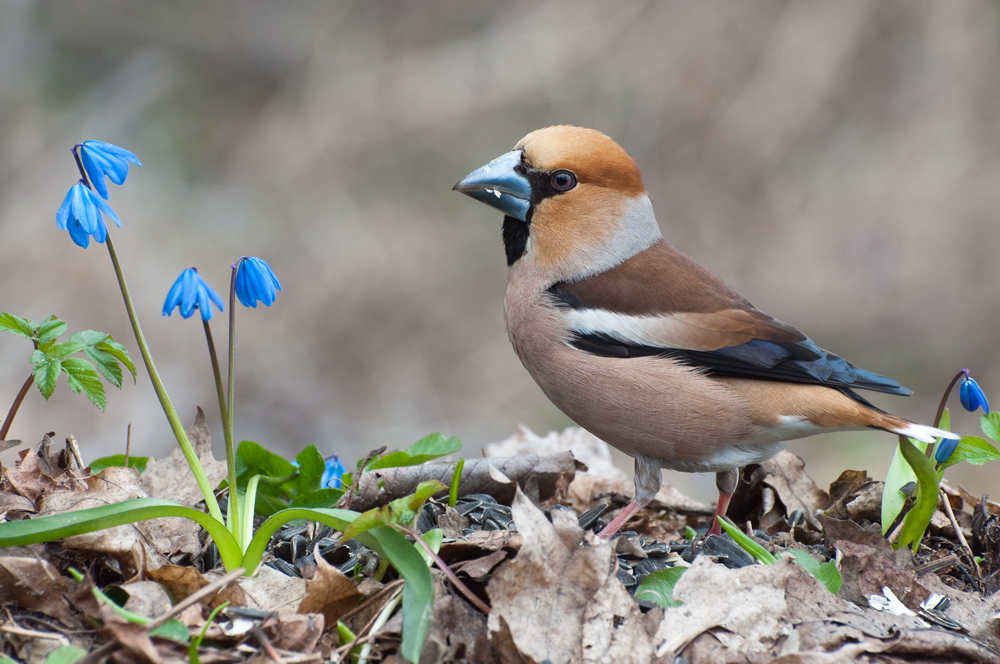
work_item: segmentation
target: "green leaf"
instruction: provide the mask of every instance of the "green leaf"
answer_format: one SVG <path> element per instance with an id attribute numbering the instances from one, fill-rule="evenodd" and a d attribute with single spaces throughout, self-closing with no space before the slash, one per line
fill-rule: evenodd
<path id="1" fill-rule="evenodd" d="M 345 645 L 354 642 L 357 638 L 355 634 L 350 630 L 351 629 L 339 620 L 337 623 L 337 629 L 339 645 Z"/>
<path id="2" fill-rule="evenodd" d="M 677 582 L 687 568 L 681 567 L 671 567 L 648 575 L 638 586 L 635 594 L 636 598 L 654 602 L 662 608 L 681 606 L 683 602 L 672 598 L 673 591 Z"/>
<path id="3" fill-rule="evenodd" d="M 49 399 L 53 393 L 56 386 L 57 380 L 62 370 L 61 361 L 47 358 L 41 351 L 36 350 L 32 355 L 32 362 L 35 364 L 33 372 L 35 383 L 45 399 Z M 41 360 L 36 360 L 36 355 L 41 355 Z"/>
<path id="4" fill-rule="evenodd" d="M 125 454 L 118 454 L 103 457 L 93 460 L 90 465 L 92 475 L 96 474 L 109 467 L 120 467 L 125 466 Z M 144 471 L 149 460 L 149 457 L 138 456 L 129 456 L 128 461 L 128 467 L 135 469 L 140 474 Z"/>
<path id="5" fill-rule="evenodd" d="M 87 359 L 70 357 L 62 360 L 62 368 L 66 371 L 69 387 L 75 393 L 83 392 L 93 404 L 104 410 L 106 403 L 106 397 L 104 387 L 94 366 Z"/>
<path id="6" fill-rule="evenodd" d="M 16 335 L 30 339 L 34 338 L 35 326 L 29 321 L 5 312 L 0 312 L 0 331 L 6 331 Z"/>
<path id="7" fill-rule="evenodd" d="M 306 509 L 319 508 L 331 508 L 335 506 L 337 502 L 345 493 L 345 489 L 320 489 L 295 496 L 289 503 L 289 507 L 308 508 Z"/>
<path id="8" fill-rule="evenodd" d="M 896 520 L 902 510 L 907 498 L 899 489 L 911 482 L 916 482 L 917 478 L 911 467 L 906 462 L 897 445 L 887 475 L 884 486 L 881 507 L 881 514 L 882 534 L 886 535 L 889 529 Z M 925 452 L 927 444 L 919 441 L 912 441 L 921 452 Z"/>
<path id="9" fill-rule="evenodd" d="M 933 515 L 938 501 L 938 490 L 939 482 L 938 475 L 931 460 L 905 437 L 900 436 L 899 448 L 906 461 L 911 467 L 916 475 L 917 486 L 914 505 L 904 519 L 900 534 L 892 548 L 897 549 L 910 545 L 915 553 Z"/>
<path id="10" fill-rule="evenodd" d="M 72 664 L 78 661 L 87 655 L 87 651 L 80 647 L 72 645 L 65 645 L 50 653 L 45 660 L 46 664 Z M 6 664 L 4 660 L 14 662 L 5 657 L 0 660 L 0 664 Z"/>
<path id="11" fill-rule="evenodd" d="M 966 461 L 974 465 L 981 465 L 1000 458 L 1000 452 L 986 440 L 980 437 L 968 436 L 960 439 L 958 445 L 952 455 L 946 463 L 942 464 L 941 469 L 949 467 L 962 461 Z"/>
<path id="12" fill-rule="evenodd" d="M 457 463 L 451 479 L 449 490 L 449 498 L 448 503 L 451 508 L 456 506 L 461 478 L 464 467 L 464 459 L 460 459 Z"/>
<path id="13" fill-rule="evenodd" d="M 786 549 L 804 569 L 819 580 L 832 594 L 837 594 L 842 584 L 842 578 L 840 573 L 836 566 L 835 562 L 831 561 L 821 563 L 805 551 L 794 549 Z"/>
<path id="14" fill-rule="evenodd" d="M 363 513 L 349 525 L 343 534 L 343 541 L 353 538 L 362 533 L 382 525 L 394 526 L 399 525 L 405 528 L 410 528 L 414 522 L 417 514 L 427 499 L 434 494 L 447 488 L 444 484 L 437 480 L 429 480 L 419 484 L 414 494 L 392 501 L 388 504 Z"/>
<path id="15" fill-rule="evenodd" d="M 170 619 L 165 623 L 150 632 L 150 636 L 158 636 L 178 643 L 185 644 L 189 642 L 190 635 L 187 627 L 177 619 Z"/>
<path id="16" fill-rule="evenodd" d="M 993 412 L 980 417 L 980 422 L 981 428 L 985 435 L 994 440 L 1000 442 L 1000 412 Z"/>
<path id="17" fill-rule="evenodd" d="M 94 363 L 98 370 L 105 379 L 116 387 L 121 388 L 122 384 L 123 374 L 119 363 L 115 357 L 109 353 L 87 345 L 84 350 L 87 357 Z"/>
<path id="18" fill-rule="evenodd" d="M 325 461 L 314 445 L 309 445 L 300 452 L 296 457 L 299 467 L 299 475 L 297 479 L 290 483 L 293 494 L 297 495 L 320 489 L 322 477 L 325 471 Z"/>
<path id="19" fill-rule="evenodd" d="M 434 433 L 420 440 L 404 450 L 391 453 L 374 460 L 367 466 L 366 470 L 395 467 L 403 467 L 417 465 L 457 452 L 463 447 L 459 438 L 445 436 L 439 433 Z"/>
<path id="20" fill-rule="evenodd" d="M 243 560 L 238 543 L 221 522 L 204 512 L 161 499 L 141 498 L 90 508 L 70 511 L 65 513 L 10 522 L 0 523 L 0 548 L 25 545 L 62 539 L 75 535 L 87 533 L 145 520 L 175 516 L 191 519 L 203 526 L 215 541 L 227 570 L 237 569 Z"/>
<path id="21" fill-rule="evenodd" d="M 284 458 L 267 450 L 262 446 L 252 441 L 245 440 L 240 442 L 237 449 L 235 463 L 236 463 L 237 483 L 244 486 L 251 476 L 258 474 L 268 477 L 284 477 L 297 471 L 296 467 Z"/>
<path id="22" fill-rule="evenodd" d="M 439 528 L 435 528 L 428 531 L 421 536 L 423 540 L 431 549 L 434 553 L 438 553 L 443 539 L 443 530 Z M 423 548 L 418 545 L 417 550 L 421 555 L 429 567 L 433 566 L 434 560 Z"/>
<path id="23" fill-rule="evenodd" d="M 36 330 L 36 341 L 39 347 L 45 347 L 67 331 L 67 324 L 53 315 L 41 323 Z"/>
<path id="24" fill-rule="evenodd" d="M 54 359 L 62 360 L 71 356 L 76 353 L 85 349 L 85 345 L 77 341 L 70 340 L 62 343 L 49 345 L 41 348 L 49 358 Z"/>
<path id="25" fill-rule="evenodd" d="M 759 561 L 765 564 L 773 564 L 777 560 L 775 556 L 768 551 L 733 525 L 718 516 L 715 518 L 720 522 L 722 529 L 732 537 L 737 544 Z"/>
<path id="26" fill-rule="evenodd" d="M 95 349 L 109 354 L 116 358 L 123 365 L 127 368 L 135 380 L 136 374 L 136 368 L 127 349 L 122 345 L 114 341 L 109 334 L 106 339 L 96 344 Z"/>

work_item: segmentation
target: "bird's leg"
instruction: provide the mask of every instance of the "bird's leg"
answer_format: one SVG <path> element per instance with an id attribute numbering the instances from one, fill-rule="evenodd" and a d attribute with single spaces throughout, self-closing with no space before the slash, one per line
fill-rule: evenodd
<path id="1" fill-rule="evenodd" d="M 715 514 L 713 518 L 712 525 L 708 533 L 710 535 L 716 535 L 721 534 L 721 525 L 717 517 L 724 517 L 727 511 L 731 498 L 735 491 L 739 476 L 739 469 L 733 469 L 716 473 L 716 482 L 719 493 L 719 497 Z"/>
<path id="2" fill-rule="evenodd" d="M 635 458 L 635 473 L 634 477 L 635 489 L 635 497 L 597 536 L 603 539 L 611 539 L 620 529 L 628 519 L 641 509 L 649 504 L 659 490 L 661 481 L 661 467 L 658 460 L 648 456 L 638 455 Z"/>

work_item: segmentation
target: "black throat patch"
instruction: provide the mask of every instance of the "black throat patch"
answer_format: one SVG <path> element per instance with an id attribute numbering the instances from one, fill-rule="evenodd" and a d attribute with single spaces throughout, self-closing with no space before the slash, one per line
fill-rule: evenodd
<path id="1" fill-rule="evenodd" d="M 502 234 L 508 267 L 512 265 L 526 253 L 526 247 L 530 232 L 530 222 L 525 222 L 505 215 L 503 223 Z"/>

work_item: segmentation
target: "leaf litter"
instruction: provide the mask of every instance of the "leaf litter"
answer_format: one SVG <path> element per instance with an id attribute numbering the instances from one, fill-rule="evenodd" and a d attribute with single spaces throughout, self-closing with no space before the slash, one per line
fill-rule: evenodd
<path id="1" fill-rule="evenodd" d="M 809 478 L 800 459 L 787 451 L 745 473 L 729 512 L 734 523 L 749 526 L 748 534 L 778 560 L 773 564 L 759 565 L 728 536 L 690 539 L 690 528 L 706 530 L 711 510 L 665 486 L 650 507 L 636 515 L 616 542 L 603 542 L 593 535 L 631 496 L 631 483 L 618 473 L 592 474 L 560 444 L 602 467 L 603 455 L 579 429 L 540 438 L 523 428 L 515 437 L 539 454 L 466 461 L 455 507 L 430 500 L 418 518 L 419 530 L 444 529 L 440 554 L 472 591 L 492 605 L 488 616 L 476 609 L 434 570 L 434 618 L 420 660 L 430 662 L 871 662 L 998 662 L 1000 649 L 1000 504 L 945 485 L 950 517 L 942 500 L 925 542 L 916 554 L 892 548 L 878 522 L 882 485 L 862 471 L 846 471 L 824 492 Z M 402 587 L 391 569 L 375 581 L 382 562 L 376 553 L 317 524 L 291 525 L 276 535 L 268 562 L 254 578 L 236 578 L 211 569 L 208 541 L 196 527 L 174 529 L 161 519 L 48 544 L 0 550 L 0 641 L 5 655 L 41 662 L 58 647 L 75 647 L 119 661 L 188 662 L 187 645 L 151 633 L 150 624 L 131 622 L 91 593 L 94 587 L 116 592 L 126 609 L 139 616 L 171 615 L 192 637 L 207 629 L 198 651 L 201 661 L 346 661 L 352 650 L 369 643 L 371 661 L 399 662 L 400 612 L 375 631 L 376 618 Z M 76 462 L 72 444 L 55 453 L 52 434 L 0 477 L 0 515 L 12 520 L 150 494 L 197 505 L 200 497 L 186 464 L 151 460 L 143 475 L 115 466 L 91 475 Z M 361 475 L 354 510 L 388 503 L 427 479 L 449 480 L 455 464 L 436 463 L 395 469 L 383 468 Z M 836 596 L 785 552 L 800 551 L 818 561 L 836 560 L 843 582 Z M 633 597 L 645 578 L 673 569 L 672 607 Z M 202 414 L 189 433 L 213 482 L 225 477 L 225 463 L 213 460 Z M 93 572 L 79 585 L 67 576 L 70 565 Z M 872 609 L 890 604 L 897 597 L 901 614 Z M 979 560 L 975 562 L 959 539 L 956 525 Z M 341 645 L 341 635 L 350 632 L 359 640 Z M 228 602 L 210 625 L 208 613 Z"/>

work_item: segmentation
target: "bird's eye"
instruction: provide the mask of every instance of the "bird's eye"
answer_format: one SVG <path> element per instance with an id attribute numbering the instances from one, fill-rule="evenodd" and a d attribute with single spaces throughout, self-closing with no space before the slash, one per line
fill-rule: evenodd
<path id="1" fill-rule="evenodd" d="M 577 184 L 577 180 L 573 173 L 565 170 L 560 170 L 553 173 L 550 178 L 551 185 L 556 191 L 563 192 L 570 190 Z"/>

